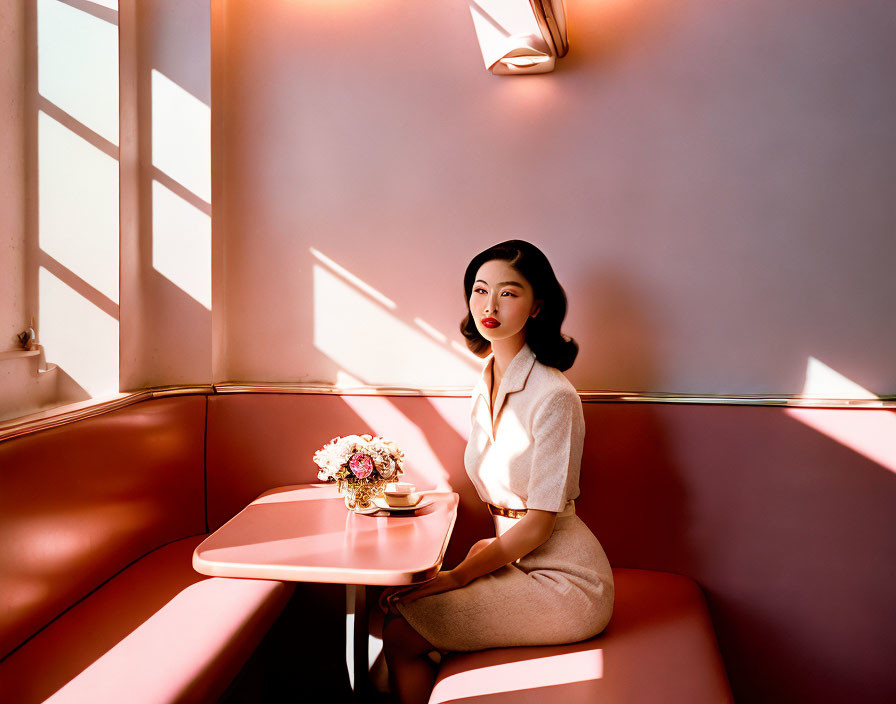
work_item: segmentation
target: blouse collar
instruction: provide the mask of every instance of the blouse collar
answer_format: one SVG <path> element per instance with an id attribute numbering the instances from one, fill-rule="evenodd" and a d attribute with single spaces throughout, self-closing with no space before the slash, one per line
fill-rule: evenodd
<path id="1" fill-rule="evenodd" d="M 500 383 L 495 403 L 494 418 L 500 409 L 506 395 L 523 389 L 536 360 L 535 355 L 526 343 L 511 361 Z M 473 392 L 473 397 L 482 396 L 488 404 L 490 400 L 490 390 L 494 360 L 494 354 L 490 353 L 486 359 L 486 363 L 479 380 Z"/>

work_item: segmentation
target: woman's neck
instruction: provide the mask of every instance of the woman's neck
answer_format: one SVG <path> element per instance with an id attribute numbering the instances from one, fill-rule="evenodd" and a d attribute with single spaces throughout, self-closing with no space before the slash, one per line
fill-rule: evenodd
<path id="1" fill-rule="evenodd" d="M 493 341 L 491 346 L 494 357 L 493 378 L 497 383 L 502 379 L 509 365 L 525 344 L 525 334 L 518 334 L 510 338 Z"/>

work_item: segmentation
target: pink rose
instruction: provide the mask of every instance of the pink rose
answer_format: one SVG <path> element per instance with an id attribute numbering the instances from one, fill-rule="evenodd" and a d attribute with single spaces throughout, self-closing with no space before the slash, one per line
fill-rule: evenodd
<path id="1" fill-rule="evenodd" d="M 373 460 L 369 455 L 362 453 L 354 453 L 349 460 L 349 467 L 352 473 L 359 479 L 363 479 L 367 477 L 373 472 L 374 466 Z"/>

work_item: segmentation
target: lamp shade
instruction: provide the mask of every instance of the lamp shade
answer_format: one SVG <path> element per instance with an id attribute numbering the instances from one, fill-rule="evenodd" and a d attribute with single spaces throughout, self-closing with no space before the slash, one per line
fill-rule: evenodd
<path id="1" fill-rule="evenodd" d="M 568 49 L 564 0 L 470 0 L 470 10 L 486 69 L 497 75 L 514 75 L 551 72 L 554 68 L 558 57 L 565 55 Z"/>

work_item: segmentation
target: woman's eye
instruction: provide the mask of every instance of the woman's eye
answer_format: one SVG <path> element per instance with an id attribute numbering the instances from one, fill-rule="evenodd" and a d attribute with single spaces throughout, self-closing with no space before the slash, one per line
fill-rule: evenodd
<path id="1" fill-rule="evenodd" d="M 481 288 L 477 288 L 473 290 L 475 292 L 473 293 L 477 293 L 482 294 L 487 292 L 483 289 Z"/>
<path id="2" fill-rule="evenodd" d="M 517 295 L 512 292 L 508 291 L 504 291 L 501 295 L 503 296 L 506 295 L 512 297 L 517 297 L 515 296 Z"/>

